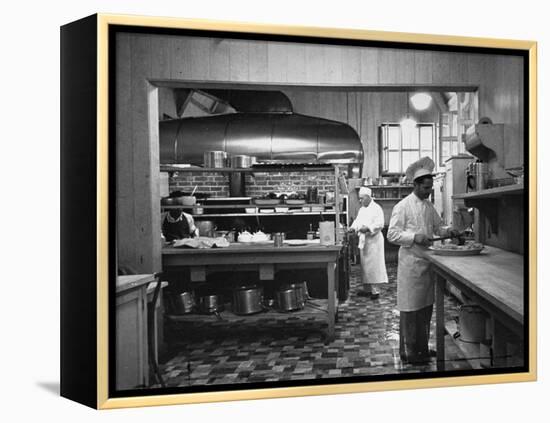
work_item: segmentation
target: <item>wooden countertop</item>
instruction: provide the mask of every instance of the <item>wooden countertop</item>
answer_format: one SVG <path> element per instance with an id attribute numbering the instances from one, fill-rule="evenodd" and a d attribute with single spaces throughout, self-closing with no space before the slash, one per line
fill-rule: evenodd
<path id="1" fill-rule="evenodd" d="M 275 253 L 320 252 L 325 252 L 329 251 L 336 252 L 341 250 L 342 244 L 331 245 L 309 244 L 301 246 L 296 246 L 284 245 L 281 247 L 274 247 L 273 242 L 266 243 L 231 243 L 229 247 L 221 248 L 209 248 L 203 249 L 183 248 L 165 247 L 161 250 L 163 255 L 172 255 L 176 254 L 193 255 L 210 255 L 231 254 L 248 253 L 253 252 L 261 255 Z"/>
<path id="2" fill-rule="evenodd" d="M 129 290 L 137 288 L 155 281 L 154 274 L 139 274 L 137 275 L 131 275 L 117 276 L 116 285 L 116 293 L 119 294 Z"/>
<path id="3" fill-rule="evenodd" d="M 424 250 L 425 257 L 432 263 L 450 276 L 505 313 L 517 322 L 523 325 L 524 315 L 524 287 L 525 283 L 524 276 L 524 256 L 494 247 L 487 246 L 479 255 L 469 256 L 447 256 L 435 255 L 432 251 Z"/>

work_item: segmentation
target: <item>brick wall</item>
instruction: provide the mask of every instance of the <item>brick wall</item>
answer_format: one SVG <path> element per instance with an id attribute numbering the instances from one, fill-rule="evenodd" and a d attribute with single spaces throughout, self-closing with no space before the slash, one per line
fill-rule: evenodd
<path id="1" fill-rule="evenodd" d="M 196 185 L 197 187 L 196 192 L 203 193 L 207 193 L 212 197 L 229 197 L 229 179 L 228 174 L 216 172 L 209 173 L 201 172 L 181 172 L 169 179 L 169 188 L 170 192 L 178 190 L 186 192 L 191 192 Z"/>
<path id="2" fill-rule="evenodd" d="M 335 183 L 334 171 L 320 171 L 318 172 L 261 172 L 246 175 L 246 196 L 255 197 L 260 197 L 272 192 L 287 192 L 294 191 L 305 194 L 308 187 L 318 187 L 318 195 L 322 195 L 329 191 L 334 191 Z M 227 173 L 215 172 L 210 173 L 196 172 L 181 172 L 169 179 L 169 187 L 170 191 L 180 190 L 187 192 L 191 192 L 196 185 L 198 187 L 196 192 L 207 193 L 212 197 L 229 197 L 229 177 Z"/>

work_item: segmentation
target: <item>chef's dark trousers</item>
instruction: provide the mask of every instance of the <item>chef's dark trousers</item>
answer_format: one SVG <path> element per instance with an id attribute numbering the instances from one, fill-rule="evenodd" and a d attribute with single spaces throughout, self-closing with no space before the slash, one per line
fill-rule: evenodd
<path id="1" fill-rule="evenodd" d="M 428 345 L 430 329 L 430 324 L 433 308 L 433 304 L 418 310 L 409 312 L 400 311 L 400 355 L 403 360 L 410 362 L 423 362 L 429 360 L 429 350 Z"/>

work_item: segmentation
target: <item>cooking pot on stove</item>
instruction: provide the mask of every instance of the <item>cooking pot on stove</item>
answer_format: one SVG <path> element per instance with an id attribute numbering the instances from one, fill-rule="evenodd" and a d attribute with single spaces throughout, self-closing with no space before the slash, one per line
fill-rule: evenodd
<path id="1" fill-rule="evenodd" d="M 276 301 L 278 310 L 284 312 L 298 310 L 303 309 L 305 305 L 306 298 L 304 293 L 304 289 L 302 284 L 295 284 L 293 283 L 291 284 L 284 285 L 276 292 L 275 297 Z"/>
<path id="2" fill-rule="evenodd" d="M 233 312 L 236 314 L 245 315 L 257 313 L 263 311 L 263 289 L 256 286 L 240 286 L 233 291 Z"/>

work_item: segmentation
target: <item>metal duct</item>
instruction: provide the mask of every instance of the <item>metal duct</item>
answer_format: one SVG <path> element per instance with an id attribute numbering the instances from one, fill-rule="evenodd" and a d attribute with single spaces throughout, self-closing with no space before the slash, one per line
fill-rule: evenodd
<path id="1" fill-rule="evenodd" d="M 188 163 L 198 165 L 203 165 L 203 152 L 208 151 L 221 150 L 230 155 L 247 155 L 256 156 L 259 161 L 267 161 L 291 163 L 363 163 L 363 150 L 359 136 L 351 126 L 340 122 L 292 113 L 236 113 L 197 118 L 186 118 L 160 122 L 160 160 L 161 164 Z"/>
<path id="2" fill-rule="evenodd" d="M 497 160 L 501 167 L 504 167 L 505 158 L 504 149 L 504 124 L 493 124 L 489 118 L 481 118 L 479 123 L 470 127 L 466 133 L 465 146 L 466 150 L 474 155 L 482 161 L 487 162 Z"/>
<path id="3" fill-rule="evenodd" d="M 292 105 L 288 97 L 281 91 L 238 90 L 230 89 L 224 90 L 220 89 L 208 89 L 203 91 L 230 104 L 235 109 L 240 112 L 247 113 L 293 113 Z"/>

